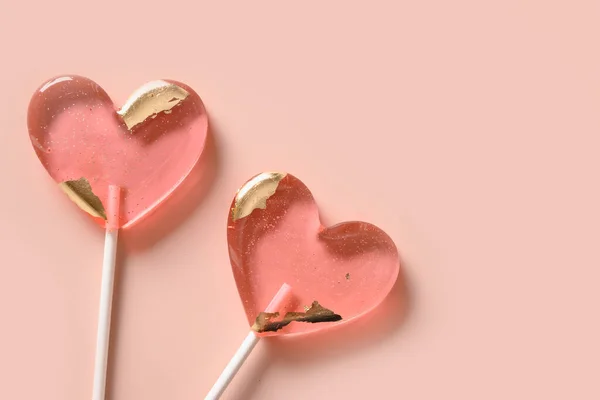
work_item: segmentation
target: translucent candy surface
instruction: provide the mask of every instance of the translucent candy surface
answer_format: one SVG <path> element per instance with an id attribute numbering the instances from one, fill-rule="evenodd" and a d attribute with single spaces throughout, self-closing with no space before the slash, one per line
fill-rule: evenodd
<path id="1" fill-rule="evenodd" d="M 374 308 L 386 297 L 397 280 L 400 266 L 397 249 L 390 237 L 376 226 L 363 222 L 344 222 L 331 227 L 324 227 L 320 222 L 318 208 L 310 191 L 301 181 L 289 174 L 281 174 L 275 190 L 272 172 L 260 175 L 265 177 L 258 185 L 256 176 L 241 188 L 233 202 L 228 220 L 228 246 L 234 276 L 248 320 L 251 325 L 285 282 L 292 287 L 293 300 L 279 312 L 282 316 L 286 311 L 305 311 L 315 300 L 324 307 L 342 316 L 342 320 L 338 322 L 308 323 L 294 322 L 273 334 L 280 335 L 300 334 L 328 328 L 358 318 Z M 261 202 L 266 199 L 266 206 Z"/>
<path id="2" fill-rule="evenodd" d="M 120 185 L 123 193 L 120 210 L 120 226 L 126 228 L 133 225 L 167 198 L 189 173 L 198 160 L 204 148 L 208 125 L 207 116 L 200 97 L 186 85 L 172 81 L 159 81 L 170 83 L 184 89 L 189 95 L 172 109 L 149 116 L 146 120 L 130 129 L 105 91 L 93 81 L 79 76 L 62 76 L 48 81 L 37 90 L 31 100 L 28 112 L 28 124 L 30 137 L 34 148 L 43 165 L 57 183 L 84 178 L 88 180 L 95 195 L 106 205 L 108 195 L 108 185 Z M 98 222 L 104 226 L 104 221 L 98 218 Z"/>

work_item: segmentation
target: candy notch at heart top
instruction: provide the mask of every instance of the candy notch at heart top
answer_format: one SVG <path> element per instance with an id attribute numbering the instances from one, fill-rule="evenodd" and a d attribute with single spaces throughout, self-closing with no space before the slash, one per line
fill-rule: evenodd
<path id="1" fill-rule="evenodd" d="M 50 175 L 72 199 L 101 225 L 105 226 L 103 205 L 108 203 L 108 185 L 116 185 L 122 188 L 119 228 L 131 227 L 165 200 L 187 176 L 198 161 L 205 145 L 208 127 L 208 120 L 204 106 L 199 96 L 189 87 L 176 81 L 162 80 L 149 82 L 134 92 L 118 111 L 110 98 L 102 88 L 94 82 L 81 76 L 70 75 L 50 79 L 36 91 L 31 100 L 28 112 L 28 125 L 31 141 L 39 159 Z"/>
<path id="2" fill-rule="evenodd" d="M 252 326 L 283 283 L 288 283 L 292 288 L 293 300 L 279 312 L 281 317 L 288 312 L 307 311 L 315 302 L 343 318 L 338 322 L 314 323 L 293 322 L 281 329 L 260 335 L 294 335 L 316 331 L 347 322 L 367 314 L 386 298 L 398 278 L 400 266 L 398 251 L 390 237 L 376 226 L 363 222 L 351 221 L 325 228 L 321 223 L 317 206 L 309 189 L 295 177 L 287 173 L 268 172 L 257 175 L 241 187 L 232 203 L 228 220 L 228 246 L 234 276 L 248 321 Z"/>

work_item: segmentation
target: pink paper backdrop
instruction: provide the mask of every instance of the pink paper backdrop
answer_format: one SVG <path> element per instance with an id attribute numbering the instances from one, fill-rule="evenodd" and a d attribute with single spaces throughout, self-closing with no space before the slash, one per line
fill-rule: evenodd
<path id="1" fill-rule="evenodd" d="M 224 397 L 229 400 L 310 399 L 599 399 L 600 355 L 600 250 L 600 192 L 598 188 L 600 131 L 600 4 L 596 1 L 389 1 L 253 2 L 43 1 L 33 2 L 0 0 L 0 117 L 1 245 L 0 314 L 0 399 L 80 400 L 90 398 L 102 251 L 103 232 L 74 208 L 52 183 L 33 152 L 26 131 L 26 106 L 35 87 L 54 74 L 75 73 L 91 77 L 120 104 L 139 85 L 151 79 L 172 78 L 192 86 L 205 101 L 212 126 L 213 153 L 206 163 L 203 185 L 189 189 L 163 228 L 124 235 L 118 270 L 108 394 L 111 400 L 202 399 L 248 330 L 229 265 L 224 226 L 233 191 L 246 179 L 262 170 L 285 169 L 302 179 L 313 192 L 328 223 L 360 218 L 380 226 L 396 241 L 404 261 L 405 282 L 366 324 L 315 342 L 260 343 Z"/>

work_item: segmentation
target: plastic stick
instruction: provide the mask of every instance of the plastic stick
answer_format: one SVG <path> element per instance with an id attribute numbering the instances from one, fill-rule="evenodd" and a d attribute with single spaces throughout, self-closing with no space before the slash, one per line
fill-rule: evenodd
<path id="1" fill-rule="evenodd" d="M 220 398 L 256 345 L 261 338 L 251 330 L 250 331 L 212 388 L 204 400 L 216 400 Z M 291 293 L 291 288 L 288 284 L 283 284 L 264 312 L 275 312 L 287 301 Z"/>
<path id="2" fill-rule="evenodd" d="M 96 351 L 95 358 L 93 392 L 92 400 L 105 400 L 105 394 L 107 370 L 112 305 L 118 234 L 118 220 L 120 201 L 120 188 L 116 186 L 109 186 L 109 198 L 107 210 L 107 219 L 105 239 L 100 297 Z"/>

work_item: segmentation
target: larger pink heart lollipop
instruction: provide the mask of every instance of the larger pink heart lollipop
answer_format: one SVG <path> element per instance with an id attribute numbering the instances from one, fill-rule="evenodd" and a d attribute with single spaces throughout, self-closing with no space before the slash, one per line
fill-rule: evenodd
<path id="1" fill-rule="evenodd" d="M 270 172 L 257 175 L 240 188 L 232 204 L 228 222 L 228 237 L 229 253 L 234 275 L 249 323 L 261 334 L 296 335 L 315 331 L 350 321 L 364 315 L 381 303 L 393 287 L 399 275 L 399 255 L 393 242 L 387 234 L 373 225 L 363 222 L 344 222 L 331 227 L 324 227 L 320 222 L 318 208 L 310 191 L 300 180 L 287 173 Z M 274 295 L 283 284 L 289 284 L 294 301 L 279 311 L 279 316 L 262 314 Z M 286 321 L 284 312 L 291 312 Z"/>
<path id="2" fill-rule="evenodd" d="M 200 97 L 188 87 L 175 81 L 160 80 L 147 83 L 133 93 L 121 108 L 117 109 L 107 94 L 94 82 L 84 77 L 69 75 L 51 79 L 36 91 L 30 103 L 28 114 L 28 124 L 31 141 L 41 162 L 51 176 L 71 199 L 106 229 L 93 390 L 92 400 L 104 400 L 113 288 L 118 235 L 119 229 L 131 227 L 163 202 L 185 179 L 199 160 L 207 137 L 207 116 Z"/>
<path id="3" fill-rule="evenodd" d="M 208 124 L 206 112 L 199 96 L 183 83 L 167 80 L 151 81 L 135 91 L 120 109 L 116 108 L 108 95 L 98 84 L 84 77 L 69 75 L 52 79 L 42 85 L 32 98 L 28 114 L 28 124 L 31 141 L 40 160 L 51 176 L 73 200 L 103 225 L 109 196 L 109 185 L 119 186 L 123 192 L 117 225 L 125 229 L 133 225 L 164 201 L 185 178 L 197 162 L 204 148 Z"/>

